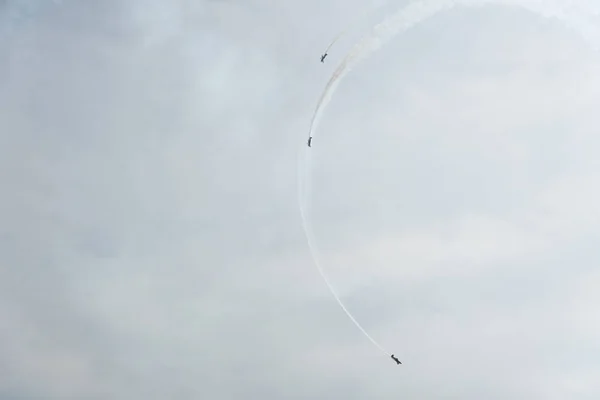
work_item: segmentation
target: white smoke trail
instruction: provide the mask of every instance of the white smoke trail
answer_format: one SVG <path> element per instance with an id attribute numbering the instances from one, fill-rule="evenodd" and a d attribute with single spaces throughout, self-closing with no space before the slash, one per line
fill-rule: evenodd
<path id="1" fill-rule="evenodd" d="M 327 47 L 324 52 L 325 54 L 329 52 L 329 51 L 338 40 L 346 33 L 349 28 L 339 33 L 331 42 Z"/>
<path id="2" fill-rule="evenodd" d="M 599 33 L 598 27 L 587 20 L 586 13 L 598 13 L 598 5 L 580 0 L 570 2 L 566 0 L 427 0 L 423 1 L 415 1 L 385 19 L 373 27 L 370 34 L 360 40 L 344 58 L 332 75 L 325 88 L 318 102 L 312 118 L 308 137 L 314 137 L 320 117 L 328 104 L 340 81 L 357 63 L 370 54 L 376 51 L 396 35 L 410 28 L 440 12 L 458 5 L 467 6 L 483 6 L 489 4 L 497 4 L 524 8 L 548 18 L 557 18 L 566 26 L 580 33 L 583 37 L 593 48 L 597 50 Z"/>
<path id="3" fill-rule="evenodd" d="M 313 137 L 321 115 L 343 76 L 349 72 L 354 65 L 369 54 L 375 51 L 399 32 L 407 29 L 445 9 L 454 6 L 455 0 L 436 0 L 417 3 L 413 3 L 374 26 L 369 34 L 358 42 L 335 70 L 319 100 L 312 118 L 309 133 L 309 137 Z"/>
<path id="4" fill-rule="evenodd" d="M 363 13 L 351 23 L 346 26 L 346 28 L 337 34 L 327 47 L 323 53 L 328 53 L 335 43 L 340 39 L 349 31 L 353 30 L 359 22 L 365 21 L 366 17 Z M 383 4 L 367 12 L 367 16 L 371 16 L 371 14 L 383 7 Z"/>
<path id="5" fill-rule="evenodd" d="M 381 351 L 387 355 L 388 353 L 380 344 L 371 337 L 346 308 L 333 286 L 332 286 L 319 261 L 320 258 L 313 232 L 306 215 L 308 204 L 304 200 L 310 198 L 310 171 L 308 170 L 310 166 L 310 152 L 302 152 L 306 157 L 304 164 L 305 169 L 301 169 L 302 161 L 302 157 L 298 158 L 299 162 L 298 171 L 299 171 L 298 188 L 299 193 L 305 193 L 298 197 L 303 225 L 312 259 L 317 267 L 320 274 L 324 280 L 330 291 L 342 309 L 351 320 L 368 339 Z M 308 177 L 308 180 L 303 179 L 303 177 Z"/>
<path id="6" fill-rule="evenodd" d="M 310 124 L 309 139 L 314 137 L 320 118 L 342 78 L 361 60 L 378 49 L 395 36 L 442 11 L 457 6 L 481 6 L 489 4 L 497 4 L 523 8 L 547 18 L 555 18 L 561 21 L 565 26 L 578 32 L 597 51 L 599 47 L 600 30 L 586 18 L 587 14 L 598 15 L 600 11 L 599 0 L 575 0 L 570 2 L 566 0 L 423 0 L 412 2 L 373 27 L 370 33 L 360 40 L 344 58 L 332 75 L 319 99 Z M 346 308 L 328 279 L 320 263 L 314 237 L 307 215 L 307 209 L 310 196 L 310 150 L 303 141 L 303 148 L 304 160 L 299 156 L 298 177 L 298 199 L 303 226 L 313 261 L 332 294 L 345 313 L 367 338 L 383 353 L 389 354 L 378 342 L 371 337 Z M 328 49 L 342 36 L 343 32 L 331 44 Z"/>

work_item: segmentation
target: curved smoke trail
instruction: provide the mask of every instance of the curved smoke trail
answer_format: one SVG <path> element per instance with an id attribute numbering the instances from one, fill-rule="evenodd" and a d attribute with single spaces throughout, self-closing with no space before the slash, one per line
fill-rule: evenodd
<path id="1" fill-rule="evenodd" d="M 457 6 L 481 6 L 491 4 L 514 6 L 526 9 L 547 18 L 555 18 L 561 21 L 565 26 L 578 32 L 597 51 L 599 47 L 600 30 L 586 18 L 586 14 L 600 15 L 599 0 L 578 0 L 571 2 L 567 0 L 423 0 L 412 2 L 374 26 L 369 34 L 362 38 L 343 59 L 332 75 L 319 99 L 310 124 L 309 138 L 313 138 L 321 116 L 341 80 L 359 61 L 380 48 L 393 37 L 442 11 Z M 307 209 L 310 196 L 310 148 L 303 142 L 304 159 L 298 157 L 298 199 L 303 226 L 312 258 L 327 286 L 342 309 L 363 334 L 383 353 L 389 354 L 378 342 L 371 337 L 346 308 L 328 279 L 320 263 L 313 233 L 307 218 Z M 328 49 L 343 35 L 344 31 L 333 40 Z"/>
<path id="2" fill-rule="evenodd" d="M 303 226 L 311 256 L 319 272 L 333 296 L 342 309 L 351 320 L 366 337 L 381 351 L 385 354 L 389 354 L 379 343 L 372 338 L 347 309 L 339 297 L 336 291 L 330 282 L 319 261 L 319 254 L 311 227 L 308 221 L 306 213 L 308 205 L 306 199 L 310 198 L 310 173 L 309 169 L 310 165 L 310 152 L 303 152 L 306 157 L 304 164 L 305 168 L 304 171 L 301 167 L 302 163 L 302 157 L 298 158 L 299 162 L 298 169 L 299 178 L 298 181 L 299 185 L 298 190 L 299 194 L 298 198 Z M 308 180 L 302 178 L 308 177 Z"/>
<path id="3" fill-rule="evenodd" d="M 394 13 L 373 27 L 370 33 L 360 40 L 344 58 L 332 75 L 325 88 L 318 102 L 312 118 L 308 136 L 313 138 L 321 115 L 331 98 L 342 78 L 360 61 L 367 56 L 376 51 L 398 34 L 437 14 L 442 11 L 458 6 L 482 6 L 490 4 L 498 4 L 523 8 L 547 18 L 557 18 L 566 26 L 580 33 L 587 42 L 597 50 L 599 33 L 598 27 L 588 21 L 584 14 L 589 13 L 599 14 L 600 2 L 580 0 L 571 2 L 564 0 L 427 0 L 423 1 L 414 1 L 407 6 Z"/>
<path id="4" fill-rule="evenodd" d="M 331 42 L 327 47 L 324 52 L 324 53 L 328 53 L 329 51 L 338 40 L 346 33 L 347 29 L 338 34 Z"/>
<path id="5" fill-rule="evenodd" d="M 365 19 L 365 18 L 364 14 L 359 17 L 355 19 L 352 23 L 348 24 L 346 28 L 337 34 L 327 47 L 324 52 L 324 53 L 328 53 L 329 51 L 337 41 L 343 37 L 347 32 L 354 29 L 357 24 Z M 380 6 L 370 11 L 369 14 L 372 13 L 382 7 L 382 5 L 380 5 Z"/>

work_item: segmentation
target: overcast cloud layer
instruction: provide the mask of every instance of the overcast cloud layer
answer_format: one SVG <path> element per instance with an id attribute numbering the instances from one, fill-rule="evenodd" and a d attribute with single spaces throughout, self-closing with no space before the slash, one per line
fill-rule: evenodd
<path id="1" fill-rule="evenodd" d="M 332 38 L 369 8 L 359 1 L 190 1 L 182 0 L 28 1 L 0 0 L 0 220 L 0 399 L 419 399 L 600 399 L 599 237 L 600 233 L 599 147 L 600 58 L 577 33 L 557 22 L 512 7 L 457 8 L 433 17 L 393 41 L 353 70 L 341 85 L 324 116 L 314 145 L 312 221 L 325 268 L 348 307 L 367 330 L 405 363 L 401 367 L 380 355 L 338 308 L 310 260 L 297 209 L 297 153 L 304 140 L 316 101 L 337 63 L 378 14 L 374 12 L 336 45 L 323 65 L 318 58 Z M 379 2 L 386 10 L 403 2 Z"/>

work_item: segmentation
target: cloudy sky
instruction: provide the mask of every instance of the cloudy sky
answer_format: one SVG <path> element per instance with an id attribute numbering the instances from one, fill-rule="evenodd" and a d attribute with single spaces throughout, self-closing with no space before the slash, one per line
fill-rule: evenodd
<path id="1" fill-rule="evenodd" d="M 585 23 L 598 23 L 598 13 L 585 2 L 551 1 L 553 9 L 567 8 L 571 26 L 513 6 L 458 7 L 426 20 L 371 55 L 344 78 L 325 113 L 313 144 L 311 220 L 323 265 L 350 310 L 375 339 L 405 362 L 397 367 L 360 334 L 335 303 L 310 258 L 297 206 L 297 160 L 317 100 L 335 67 L 371 24 L 406 1 L 128 0 L 2 0 L 0 9 L 0 399 L 7 399 L 399 399 L 596 399 L 600 397 L 600 323 L 599 302 L 600 176 L 599 147 L 600 56 L 590 46 L 596 37 Z M 352 28 L 332 49 L 324 65 L 318 58 L 334 36 L 350 24 Z"/>

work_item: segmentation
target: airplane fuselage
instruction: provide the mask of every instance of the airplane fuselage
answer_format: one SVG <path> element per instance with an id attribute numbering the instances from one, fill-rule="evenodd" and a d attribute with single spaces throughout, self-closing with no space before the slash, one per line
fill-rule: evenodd
<path id="1" fill-rule="evenodd" d="M 391 357 L 397 364 L 398 365 L 402 364 L 401 361 L 397 360 L 399 359 L 397 358 L 393 355 L 391 355 Z"/>

